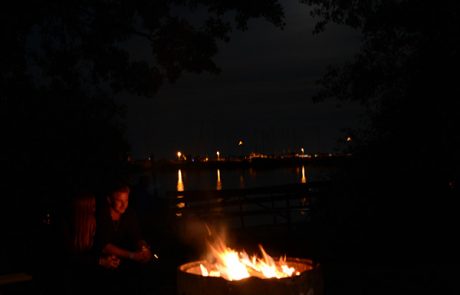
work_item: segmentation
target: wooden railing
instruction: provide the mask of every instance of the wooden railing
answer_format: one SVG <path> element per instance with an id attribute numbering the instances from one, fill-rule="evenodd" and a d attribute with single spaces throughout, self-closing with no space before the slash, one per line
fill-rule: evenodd
<path id="1" fill-rule="evenodd" d="M 325 192 L 326 185 L 323 181 L 305 184 L 292 184 L 276 186 L 241 189 L 211 190 L 193 190 L 180 192 L 176 191 L 167 193 L 168 198 L 171 202 L 170 207 L 174 214 L 176 214 L 178 220 L 187 220 L 188 217 L 198 218 L 204 221 L 226 220 L 227 224 L 242 228 L 254 225 L 285 225 L 289 227 L 296 223 L 308 221 L 312 209 L 317 198 Z"/>

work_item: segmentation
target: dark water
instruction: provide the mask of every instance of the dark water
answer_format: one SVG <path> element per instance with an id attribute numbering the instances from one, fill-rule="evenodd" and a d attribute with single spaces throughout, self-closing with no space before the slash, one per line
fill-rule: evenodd
<path id="1" fill-rule="evenodd" d="M 166 200 L 176 217 L 176 221 L 183 220 L 187 216 L 194 215 L 193 211 L 188 211 L 192 207 L 186 194 L 175 194 L 175 192 L 200 191 L 216 191 L 230 189 L 240 189 L 255 188 L 307 183 L 328 180 L 335 171 L 334 166 L 304 165 L 299 164 L 287 167 L 265 168 L 248 168 L 234 169 L 230 168 L 210 169 L 184 168 L 175 170 L 148 172 L 136 175 L 132 185 L 137 186 L 136 181 L 143 179 L 144 183 L 143 190 L 147 189 L 148 195 L 157 197 Z M 286 207 L 286 200 L 281 199 L 274 202 L 266 200 L 253 203 L 249 202 L 241 208 L 235 205 L 220 207 L 213 207 L 212 212 L 228 213 L 225 223 L 230 228 L 238 228 L 247 227 L 287 222 L 286 216 L 279 218 L 274 216 L 282 213 L 260 213 L 242 218 L 232 213 L 246 211 L 262 211 L 271 206 L 282 208 Z M 299 209 L 308 205 L 305 199 L 291 200 L 290 205 L 299 208 L 290 213 L 290 222 L 300 222 L 307 219 L 306 211 Z M 187 227 L 184 232 L 193 231 Z M 193 223 L 188 221 L 187 226 Z M 259 196 L 254 194 L 254 198 Z"/>
<path id="2" fill-rule="evenodd" d="M 142 175 L 148 182 L 148 188 L 149 192 L 160 197 L 166 197 L 167 192 L 175 191 L 202 190 L 214 190 L 237 189 L 272 186 L 297 183 L 305 183 L 317 181 L 327 180 L 330 176 L 334 169 L 330 167 L 299 165 L 300 166 L 272 168 L 273 169 L 261 168 L 229 169 L 222 168 L 220 169 L 178 169 L 173 171 L 155 172 L 146 172 L 135 176 L 134 185 Z"/>

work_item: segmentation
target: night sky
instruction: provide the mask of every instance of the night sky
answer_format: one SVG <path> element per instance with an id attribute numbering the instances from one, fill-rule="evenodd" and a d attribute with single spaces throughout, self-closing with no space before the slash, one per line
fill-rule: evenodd
<path id="1" fill-rule="evenodd" d="M 237 143 L 240 138 L 245 142 L 245 152 L 255 151 L 267 153 L 292 152 L 304 147 L 306 152 L 329 152 L 337 150 L 339 140 L 345 136 L 343 129 L 362 125 L 361 110 L 357 104 L 328 101 L 314 104 L 311 99 L 317 90 L 315 83 L 324 73 L 328 65 L 346 62 L 358 51 L 360 35 L 347 27 L 329 24 L 325 32 L 316 35 L 312 33 L 316 20 L 309 15 L 309 7 L 294 0 L 283 1 L 286 25 L 282 31 L 263 19 L 251 20 L 248 25 L 248 30 L 243 32 L 234 29 L 229 43 L 221 43 L 215 61 L 222 71 L 219 75 L 185 73 L 175 84 L 165 84 L 154 99 L 147 99 L 140 97 L 119 97 L 119 101 L 127 105 L 127 137 L 132 147 L 132 156 L 137 159 L 153 155 L 155 159 L 173 158 L 177 150 L 194 155 L 214 155 L 217 149 L 224 155 L 234 155 L 239 153 Z M 141 53 L 144 48 L 137 48 Z"/>

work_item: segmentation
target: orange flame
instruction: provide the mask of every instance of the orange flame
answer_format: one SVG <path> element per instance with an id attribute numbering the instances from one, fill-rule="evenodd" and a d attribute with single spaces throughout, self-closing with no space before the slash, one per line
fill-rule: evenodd
<path id="1" fill-rule="evenodd" d="M 200 264 L 201 276 L 221 277 L 230 281 L 239 280 L 253 276 L 264 279 L 273 278 L 281 278 L 290 277 L 294 275 L 300 275 L 300 273 L 286 263 L 286 257 L 282 257 L 277 261 L 267 254 L 261 245 L 258 245 L 262 254 L 262 258 L 257 257 L 256 255 L 250 256 L 244 251 L 238 252 L 224 245 L 224 243 L 220 241 L 214 245 L 210 245 L 210 253 L 212 257 L 213 263 Z"/>

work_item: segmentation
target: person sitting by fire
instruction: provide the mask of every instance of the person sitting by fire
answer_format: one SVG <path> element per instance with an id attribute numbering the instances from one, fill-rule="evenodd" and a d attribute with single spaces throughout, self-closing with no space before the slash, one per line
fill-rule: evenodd
<path id="1" fill-rule="evenodd" d="M 69 294 L 85 294 L 94 289 L 98 273 L 104 269 L 115 269 L 119 266 L 120 259 L 113 255 L 99 254 L 94 247 L 94 239 L 96 228 L 96 200 L 95 196 L 89 193 L 82 193 L 75 196 L 71 201 L 69 219 L 62 222 L 62 229 L 65 254 L 65 258 L 62 262 L 71 274 L 66 278 L 73 280 L 65 285 Z"/>
<path id="2" fill-rule="evenodd" d="M 100 252 L 104 255 L 113 255 L 121 259 L 120 267 L 118 269 L 121 271 L 112 273 L 112 282 L 119 283 L 127 283 L 114 291 L 121 291 L 126 287 L 132 292 L 134 288 L 139 287 L 141 282 L 136 280 L 143 278 L 141 265 L 151 261 L 153 257 L 148 243 L 143 239 L 138 219 L 135 211 L 128 207 L 130 189 L 126 184 L 118 187 L 109 194 L 105 208 L 102 209 L 98 215 L 97 223 L 96 240 L 95 242 Z"/>

